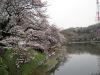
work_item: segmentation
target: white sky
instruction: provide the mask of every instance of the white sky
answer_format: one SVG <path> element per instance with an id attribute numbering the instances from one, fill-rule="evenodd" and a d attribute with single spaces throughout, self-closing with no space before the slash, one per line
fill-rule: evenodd
<path id="1" fill-rule="evenodd" d="M 51 5 L 47 7 L 47 13 L 50 17 L 51 19 L 48 21 L 52 24 L 56 24 L 58 26 L 56 27 L 62 28 L 66 29 L 64 28 L 75 27 L 84 27 L 97 23 L 95 22 L 96 12 L 96 0 L 42 0 L 44 1 L 48 1 L 48 6 L 49 4 Z"/>

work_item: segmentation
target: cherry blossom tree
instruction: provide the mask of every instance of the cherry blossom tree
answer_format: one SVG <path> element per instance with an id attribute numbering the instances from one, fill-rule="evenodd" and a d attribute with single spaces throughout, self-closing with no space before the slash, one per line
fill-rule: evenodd
<path id="1" fill-rule="evenodd" d="M 0 33 L 1 34 L 0 38 L 0 42 L 4 44 L 5 45 L 7 46 L 5 47 L 18 47 L 18 43 L 21 41 L 25 43 L 26 45 L 27 46 L 23 48 L 26 49 L 27 49 L 26 47 L 31 47 L 35 49 L 41 49 L 47 56 L 48 52 L 48 49 L 53 46 L 61 47 L 60 46 L 60 45 L 65 43 L 67 41 L 64 37 L 60 32 L 58 28 L 55 27 L 57 26 L 50 26 L 48 21 L 47 20 L 47 15 L 45 14 L 46 10 L 46 6 L 47 2 L 41 2 L 41 0 L 1 0 L 0 3 Z"/>

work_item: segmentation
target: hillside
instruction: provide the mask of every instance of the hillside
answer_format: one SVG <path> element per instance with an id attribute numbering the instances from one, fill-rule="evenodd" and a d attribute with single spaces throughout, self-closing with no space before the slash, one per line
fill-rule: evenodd
<path id="1" fill-rule="evenodd" d="M 66 38 L 68 38 L 69 41 L 74 42 L 87 41 L 100 41 L 100 23 L 97 24 L 88 26 L 89 27 L 82 27 L 72 28 L 66 29 L 61 31 L 61 33 L 63 33 Z"/>

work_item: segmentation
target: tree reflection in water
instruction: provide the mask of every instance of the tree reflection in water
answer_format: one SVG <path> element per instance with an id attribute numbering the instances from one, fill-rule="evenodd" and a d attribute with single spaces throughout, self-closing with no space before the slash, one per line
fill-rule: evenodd
<path id="1" fill-rule="evenodd" d="M 93 55 L 97 55 L 100 56 L 100 43 L 88 43 L 90 44 L 87 43 L 85 44 L 69 44 L 67 47 L 67 52 L 70 54 L 79 54 L 88 53 Z"/>
<path id="2" fill-rule="evenodd" d="M 77 65 L 77 64 L 75 64 L 75 63 L 71 62 L 71 64 L 70 67 L 67 65 L 67 67 L 64 67 L 66 63 L 66 64 L 73 59 L 73 57 L 72 58 L 70 58 L 70 55 L 76 55 L 76 56 L 80 56 L 83 55 L 83 54 L 86 55 L 85 57 L 83 56 L 82 57 L 84 57 L 83 61 L 85 61 L 85 58 L 87 59 L 85 63 L 84 62 L 82 63 L 82 62 L 80 62 L 81 65 L 83 64 L 85 68 L 86 68 L 85 71 L 84 71 L 84 68 L 83 71 L 81 70 L 83 74 L 82 75 L 100 75 L 100 43 L 90 43 L 90 44 L 88 44 L 86 43 L 86 44 L 70 44 L 66 46 L 67 49 L 65 50 L 65 52 L 63 52 L 63 57 L 61 63 L 60 64 L 56 65 L 56 67 L 49 72 L 49 74 L 46 75 L 58 75 L 59 74 L 59 72 L 63 72 L 60 74 L 65 75 L 66 72 L 69 75 L 69 74 L 72 75 L 75 71 L 73 71 L 71 70 L 71 72 L 73 72 L 73 73 L 71 73 L 70 72 L 68 73 L 68 71 L 67 71 L 68 69 L 73 69 L 73 67 L 71 65 Z M 63 69 L 63 67 L 67 69 L 64 69 L 65 71 L 60 70 Z M 77 75 L 80 75 L 80 72 L 79 73 L 77 73 Z M 77 62 L 80 61 L 80 59 L 79 58 Z M 88 67 L 88 65 L 92 65 L 92 66 Z M 97 61 L 98 61 L 98 66 L 97 66 Z M 87 56 L 89 55 L 89 57 L 86 57 Z M 77 68 L 80 68 L 79 66 Z M 86 72 L 86 73 L 83 73 L 83 72 Z M 73 61 L 75 62 L 76 60 Z M 92 58 L 93 56 L 94 58 Z M 92 70 L 91 68 L 93 68 Z M 99 70 L 98 67 L 99 67 Z M 88 60 L 88 59 L 90 59 Z M 98 60 L 96 61 L 96 60 Z M 81 67 L 82 68 L 82 66 Z M 92 67 L 92 66 L 94 66 Z M 93 72 L 93 71 L 95 71 Z M 76 57 L 75 57 L 76 58 Z M 80 57 L 81 58 L 81 57 Z M 96 57 L 97 57 L 97 58 Z M 81 60 L 82 61 L 82 60 Z M 86 65 L 85 65 L 86 64 Z M 86 66 L 86 67 L 85 66 Z M 60 68 L 61 67 L 61 68 Z M 71 67 L 71 68 L 70 67 Z M 88 67 L 88 68 L 87 67 Z M 89 70 L 90 69 L 90 70 Z M 88 70 L 88 71 L 87 70 Z M 78 71 L 77 71 L 78 72 Z"/>
<path id="3" fill-rule="evenodd" d="M 100 75 L 100 60 L 100 56 L 98 56 L 97 59 L 99 70 L 99 71 L 95 72 L 97 73 L 93 73 L 90 75 Z"/>
<path id="4" fill-rule="evenodd" d="M 97 55 L 97 59 L 98 65 L 99 70 L 96 72 L 94 72 L 90 75 L 100 75 L 100 43 L 91 43 L 89 44 L 72 44 L 68 46 L 68 53 L 71 54 L 78 54 L 89 53 L 93 55 Z"/>

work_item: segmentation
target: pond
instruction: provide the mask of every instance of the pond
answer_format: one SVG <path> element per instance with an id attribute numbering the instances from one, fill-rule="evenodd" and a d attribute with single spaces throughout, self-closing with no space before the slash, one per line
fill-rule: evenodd
<path id="1" fill-rule="evenodd" d="M 100 74 L 100 43 L 93 43 L 91 44 L 71 44 L 67 46 L 67 54 L 65 54 L 69 56 L 65 57 L 64 58 L 60 64 L 60 66 L 59 64 L 55 71 L 52 71 L 54 72 L 50 75 L 100 75 L 99 72 Z"/>

